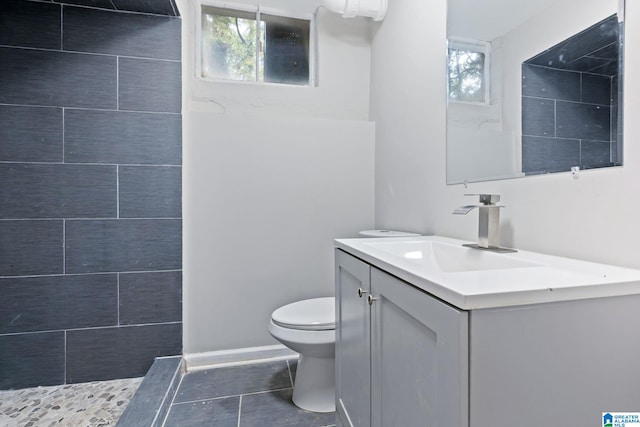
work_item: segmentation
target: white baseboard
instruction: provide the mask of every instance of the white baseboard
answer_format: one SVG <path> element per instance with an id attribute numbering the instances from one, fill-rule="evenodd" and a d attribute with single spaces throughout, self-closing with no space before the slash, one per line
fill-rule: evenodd
<path id="1" fill-rule="evenodd" d="M 272 345 L 270 346 L 254 347 L 217 351 L 196 353 L 184 354 L 183 357 L 186 364 L 186 370 L 189 372 L 215 367 L 239 365 L 286 359 L 297 358 L 299 354 L 282 345 Z"/>

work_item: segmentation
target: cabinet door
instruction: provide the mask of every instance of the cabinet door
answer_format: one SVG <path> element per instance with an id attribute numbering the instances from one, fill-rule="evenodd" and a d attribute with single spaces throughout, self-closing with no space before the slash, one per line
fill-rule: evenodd
<path id="1" fill-rule="evenodd" d="M 371 292 L 373 299 L 371 309 L 372 398 L 371 403 L 372 427 L 408 426 L 468 427 L 468 327 L 467 312 L 458 310 L 390 275 L 371 267 Z"/>
<path id="2" fill-rule="evenodd" d="M 370 337 L 369 306 L 366 301 L 367 296 L 370 289 L 370 266 L 340 250 L 336 250 L 336 397 L 337 425 L 347 427 L 370 427 Z"/>

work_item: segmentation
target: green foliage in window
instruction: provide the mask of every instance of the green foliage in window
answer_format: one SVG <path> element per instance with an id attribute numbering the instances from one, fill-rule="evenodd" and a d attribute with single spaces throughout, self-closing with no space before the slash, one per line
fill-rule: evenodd
<path id="1" fill-rule="evenodd" d="M 311 20 L 263 13 L 256 11 L 239 10 L 202 4 L 201 8 L 200 67 L 200 76 L 209 79 L 279 83 L 301 85 L 309 85 L 310 68 Z"/>
<path id="2" fill-rule="evenodd" d="M 257 27 L 256 20 L 238 17 L 221 15 L 217 13 L 202 13 L 202 76 L 234 80 L 256 81 L 256 35 Z"/>
<path id="3" fill-rule="evenodd" d="M 449 49 L 448 79 L 449 81 L 449 100 L 468 102 L 485 102 L 485 57 L 484 53 L 469 50 Z"/>

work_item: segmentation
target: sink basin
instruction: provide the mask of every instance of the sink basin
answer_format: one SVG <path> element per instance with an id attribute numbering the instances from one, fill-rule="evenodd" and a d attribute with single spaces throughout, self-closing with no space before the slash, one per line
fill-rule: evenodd
<path id="1" fill-rule="evenodd" d="M 640 270 L 626 268 L 520 250 L 516 253 L 496 253 L 462 246 L 470 242 L 441 236 L 337 239 L 335 243 L 337 249 L 347 253 L 424 291 L 462 310 L 515 306 L 540 303 L 640 294 Z"/>
<path id="2" fill-rule="evenodd" d="M 436 267 L 439 271 L 448 273 L 489 270 L 498 270 L 522 268 L 539 267 L 540 264 L 515 258 L 505 254 L 501 254 L 433 241 L 420 241 L 386 242 L 370 242 L 378 249 L 395 256 L 401 257 L 410 261 L 427 265 L 431 267 Z"/>

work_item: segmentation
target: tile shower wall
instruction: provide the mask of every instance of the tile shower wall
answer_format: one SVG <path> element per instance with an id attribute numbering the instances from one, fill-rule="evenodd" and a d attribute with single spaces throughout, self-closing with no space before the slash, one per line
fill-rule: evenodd
<path id="1" fill-rule="evenodd" d="M 607 166 L 611 166 L 612 152 L 616 147 L 616 123 L 611 121 L 612 111 L 617 102 L 617 85 L 612 85 L 612 81 L 615 77 L 549 68 L 523 63 L 522 110 L 522 128 L 523 172 L 527 174 L 567 171 L 573 166 L 579 166 L 583 169 Z"/>
<path id="2" fill-rule="evenodd" d="M 78 5 L 100 6 L 100 2 L 3 0 L 0 4 L 0 389 L 5 389 L 143 376 L 155 357 L 182 353 L 181 165 L 181 21 L 179 17 L 107 10 L 126 6 L 124 1 L 105 1 L 106 10 Z M 176 15 L 172 1 L 156 2 L 159 14 Z"/>

